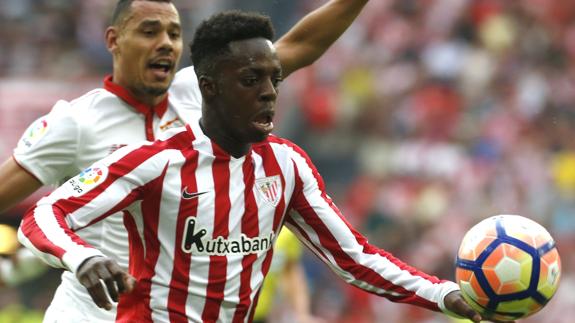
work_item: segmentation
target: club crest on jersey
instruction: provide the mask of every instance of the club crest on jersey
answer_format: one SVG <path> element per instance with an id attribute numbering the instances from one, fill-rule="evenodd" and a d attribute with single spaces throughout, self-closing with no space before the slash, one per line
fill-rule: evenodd
<path id="1" fill-rule="evenodd" d="M 169 129 L 174 128 L 181 127 L 185 125 L 185 123 L 181 121 L 178 117 L 168 121 L 165 123 L 160 125 L 159 127 L 161 131 L 165 131 Z"/>
<path id="2" fill-rule="evenodd" d="M 283 193 L 283 190 L 280 176 L 277 175 L 267 177 L 258 179 L 255 180 L 255 185 L 258 192 L 261 198 L 266 202 L 276 207 L 278 204 Z"/>
<path id="3" fill-rule="evenodd" d="M 74 192 L 74 196 L 78 196 L 83 194 L 89 191 L 104 181 L 108 174 L 108 168 L 106 167 L 94 165 L 94 166 L 88 168 L 83 171 L 78 175 L 67 182 L 70 187 Z"/>
<path id="4" fill-rule="evenodd" d="M 266 251 L 272 248 L 275 234 L 272 230 L 267 236 L 248 237 L 244 233 L 238 238 L 226 238 L 219 236 L 213 239 L 206 238 L 207 230 L 203 228 L 196 227 L 196 217 L 188 217 L 186 220 L 181 247 L 183 252 L 188 253 L 192 253 L 198 255 L 218 255 L 222 256 L 227 255 L 242 255 L 255 254 Z"/>
<path id="5" fill-rule="evenodd" d="M 46 118 L 41 118 L 36 121 L 30 125 L 22 137 L 20 141 L 19 145 L 24 147 L 29 148 L 39 141 L 47 132 L 49 127 Z"/>

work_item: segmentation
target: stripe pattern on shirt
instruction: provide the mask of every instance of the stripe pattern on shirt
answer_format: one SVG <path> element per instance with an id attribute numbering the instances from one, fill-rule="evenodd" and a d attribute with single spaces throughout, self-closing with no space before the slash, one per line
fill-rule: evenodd
<path id="1" fill-rule="evenodd" d="M 139 258 L 133 260 L 138 266 L 130 264 L 130 272 L 139 280 L 135 292 L 121 297 L 117 322 L 246 322 L 251 318 L 259 290 L 270 266 L 273 253 L 271 248 L 276 236 L 285 222 L 308 247 L 336 273 L 345 280 L 365 290 L 399 302 L 409 303 L 435 310 L 451 286 L 404 264 L 388 253 L 369 244 L 365 238 L 352 228 L 326 193 L 323 181 L 308 156 L 298 147 L 289 141 L 274 137 L 253 146 L 246 156 L 239 158 L 230 156 L 203 134 L 197 123 L 173 132 L 167 139 L 137 147 L 129 147 L 105 160 L 103 165 L 108 168 L 109 174 L 105 181 L 85 194 L 77 196 L 64 186 L 56 191 L 25 216 L 23 227 L 26 243 L 36 248 L 38 253 L 67 265 L 66 254 L 77 261 L 82 260 L 78 248 L 93 250 L 80 242 L 74 232 L 77 227 L 97 221 L 109 213 L 124 210 L 133 221 L 128 221 L 131 239 L 138 239 Z M 49 227 L 38 225 L 37 220 L 46 217 L 54 220 Z"/>

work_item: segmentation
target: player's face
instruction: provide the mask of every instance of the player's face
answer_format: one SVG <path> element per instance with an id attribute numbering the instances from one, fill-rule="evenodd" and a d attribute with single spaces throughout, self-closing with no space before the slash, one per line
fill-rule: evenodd
<path id="1" fill-rule="evenodd" d="M 181 25 L 179 15 L 173 4 L 169 3 L 145 1 L 136 1 L 131 4 L 131 8 L 119 27 L 110 27 L 107 33 L 108 46 L 114 57 L 114 82 L 122 85 L 143 101 L 157 103 L 167 91 L 173 79 L 182 51 Z"/>
<path id="2" fill-rule="evenodd" d="M 219 118 L 225 124 L 221 125 L 229 130 L 231 136 L 241 143 L 252 143 L 264 140 L 273 131 L 273 119 L 278 91 L 278 85 L 282 78 L 281 73 L 281 65 L 271 42 L 263 38 L 230 42 L 231 55 L 220 62 L 217 84 L 218 89 L 216 110 L 218 109 Z"/>

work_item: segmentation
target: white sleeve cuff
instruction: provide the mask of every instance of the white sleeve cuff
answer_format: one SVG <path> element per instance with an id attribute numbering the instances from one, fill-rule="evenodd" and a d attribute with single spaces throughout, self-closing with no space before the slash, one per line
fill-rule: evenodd
<path id="1" fill-rule="evenodd" d="M 463 318 L 463 317 L 448 310 L 445 305 L 445 297 L 450 293 L 454 291 L 458 291 L 460 290 L 459 286 L 455 283 L 451 281 L 447 281 L 442 283 L 442 290 L 440 295 L 440 299 L 438 303 L 438 305 L 442 312 L 447 315 L 452 317 L 459 318 Z"/>
<path id="2" fill-rule="evenodd" d="M 62 257 L 62 261 L 65 265 L 72 273 L 76 274 L 79 266 L 87 259 L 95 256 L 99 256 L 106 257 L 102 252 L 96 249 L 92 248 L 81 248 L 76 250 L 66 252 Z"/>

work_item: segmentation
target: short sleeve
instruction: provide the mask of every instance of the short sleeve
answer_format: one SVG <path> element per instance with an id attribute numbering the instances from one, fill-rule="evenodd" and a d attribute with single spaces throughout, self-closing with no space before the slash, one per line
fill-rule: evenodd
<path id="1" fill-rule="evenodd" d="M 72 108 L 68 102 L 64 101 L 58 101 L 47 115 L 40 117 L 29 126 L 21 137 L 14 151 L 14 158 L 18 164 L 33 175 L 45 185 L 58 185 L 64 179 L 73 175 L 77 172 L 74 166 L 77 158 L 77 151 L 79 144 L 79 125 L 72 113 Z"/>

